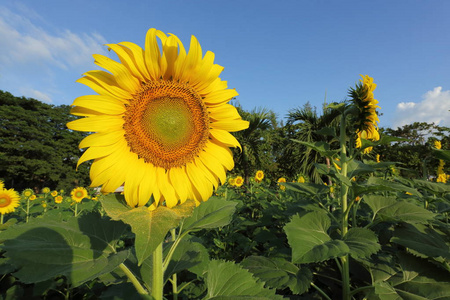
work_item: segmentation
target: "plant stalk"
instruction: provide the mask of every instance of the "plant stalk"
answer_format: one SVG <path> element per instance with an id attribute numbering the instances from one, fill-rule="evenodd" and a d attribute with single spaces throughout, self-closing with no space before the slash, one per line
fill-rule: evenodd
<path id="1" fill-rule="evenodd" d="M 148 293 L 142 286 L 138 280 L 135 276 L 124 263 L 121 263 L 119 266 L 120 268 L 126 275 L 138 292 L 139 294 L 144 295 L 148 295 Z"/>
<path id="2" fill-rule="evenodd" d="M 347 155 L 346 140 L 346 130 L 345 113 L 343 113 L 341 118 L 340 129 L 340 142 L 341 150 L 340 154 L 341 166 L 341 175 L 347 177 L 348 161 Z M 340 199 L 342 212 L 341 229 L 341 237 L 344 238 L 348 231 L 348 186 L 341 183 L 341 192 Z M 350 284 L 349 263 L 349 259 L 348 254 L 340 258 L 342 265 L 341 273 L 342 281 L 342 290 L 343 300 L 350 300 Z"/>
<path id="3" fill-rule="evenodd" d="M 162 300 L 163 298 L 163 273 L 164 275 L 163 268 L 163 251 L 162 242 L 161 242 L 154 251 L 153 254 L 153 266 L 152 275 L 153 273 L 152 280 L 152 289 L 151 293 L 153 298 L 156 300 Z"/>

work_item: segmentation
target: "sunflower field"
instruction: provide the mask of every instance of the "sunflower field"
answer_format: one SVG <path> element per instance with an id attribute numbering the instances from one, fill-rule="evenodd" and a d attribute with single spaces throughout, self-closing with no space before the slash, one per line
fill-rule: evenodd
<path id="1" fill-rule="evenodd" d="M 320 114 L 307 103 L 289 112 L 286 124 L 279 124 L 274 113 L 264 107 L 245 112 L 234 98 L 239 94 L 218 77 L 224 68 L 214 63 L 214 52 L 204 53 L 194 36 L 187 51 L 177 36 L 150 28 L 143 48 L 129 42 L 107 45 L 118 56 L 118 61 L 94 54 L 95 63 L 105 71 L 88 71 L 78 80 L 96 93 L 75 99 L 72 106 L 54 107 L 32 99 L 17 98 L 6 92 L 0 92 L 0 212 L 0 298 L 5 299 L 307 299 L 450 299 L 450 129 L 433 124 L 415 123 L 395 130 L 379 127 L 378 111 L 382 105 L 375 99 L 376 85 L 372 77 L 365 75 L 348 91 L 348 101 L 327 103 Z"/>

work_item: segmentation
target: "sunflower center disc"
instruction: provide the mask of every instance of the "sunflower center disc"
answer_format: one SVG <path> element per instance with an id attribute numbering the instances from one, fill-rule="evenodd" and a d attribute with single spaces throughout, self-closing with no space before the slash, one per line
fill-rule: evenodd
<path id="1" fill-rule="evenodd" d="M 11 202 L 11 200 L 9 198 L 3 197 L 1 198 L 0 199 L 0 207 L 4 207 L 8 206 Z"/>
<path id="2" fill-rule="evenodd" d="M 156 166 L 168 169 L 182 166 L 193 160 L 203 148 L 209 137 L 209 119 L 207 111 L 202 99 L 190 85 L 170 81 L 148 82 L 141 92 L 135 95 L 131 101 L 124 116 L 125 137 L 131 150 L 146 161 Z"/>

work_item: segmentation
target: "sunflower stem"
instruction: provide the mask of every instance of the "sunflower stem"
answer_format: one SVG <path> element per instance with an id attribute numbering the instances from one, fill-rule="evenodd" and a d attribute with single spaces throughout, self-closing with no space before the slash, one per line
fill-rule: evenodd
<path id="1" fill-rule="evenodd" d="M 163 273 L 164 275 L 163 266 L 163 252 L 162 241 L 153 252 L 153 266 L 152 275 L 153 273 L 152 280 L 152 297 L 156 300 L 162 300 L 163 298 Z"/>
<path id="2" fill-rule="evenodd" d="M 2 212 L 0 219 L 0 224 L 3 224 L 4 220 L 4 215 Z"/>
<path id="3" fill-rule="evenodd" d="M 172 290 L 173 298 L 174 300 L 178 300 L 178 292 L 177 279 L 177 275 L 176 273 L 172 275 L 172 281 L 171 279 L 172 286 Z M 176 229 L 174 228 L 170 230 L 173 243 L 174 241 L 174 244 L 177 237 L 176 234 Z"/>
<path id="4" fill-rule="evenodd" d="M 28 223 L 29 219 L 29 205 L 30 201 L 28 196 L 27 200 L 27 204 L 26 215 L 26 223 Z"/>
<path id="5" fill-rule="evenodd" d="M 347 156 L 346 139 L 346 126 L 345 118 L 346 116 L 344 112 L 341 117 L 340 130 L 340 141 L 341 151 L 340 155 L 341 165 L 341 175 L 347 177 L 348 160 Z M 341 184 L 341 192 L 340 199 L 342 212 L 341 227 L 341 237 L 344 238 L 348 231 L 348 186 L 344 184 Z M 341 272 L 342 282 L 342 290 L 343 300 L 350 300 L 350 284 L 349 263 L 349 259 L 348 254 L 340 258 L 342 266 Z"/>
<path id="6" fill-rule="evenodd" d="M 77 210 L 78 206 L 78 203 L 75 203 L 75 205 L 74 216 L 77 217 L 78 213 L 78 208 Z"/>
<path id="7" fill-rule="evenodd" d="M 142 286 L 138 280 L 135 276 L 130 270 L 124 263 L 121 263 L 119 266 L 120 268 L 126 275 L 138 292 L 139 294 L 144 295 L 148 295 L 148 293 Z"/>

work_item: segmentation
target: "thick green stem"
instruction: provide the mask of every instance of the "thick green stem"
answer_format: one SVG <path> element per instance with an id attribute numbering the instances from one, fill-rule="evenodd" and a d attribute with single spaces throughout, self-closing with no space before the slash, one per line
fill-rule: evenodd
<path id="1" fill-rule="evenodd" d="M 176 273 L 172 275 L 172 281 L 171 279 L 172 286 L 172 290 L 173 298 L 174 300 L 178 300 L 178 292 L 177 279 L 177 275 Z M 176 239 L 177 238 L 176 234 L 176 230 L 175 228 L 170 230 L 173 243 Z"/>
<path id="2" fill-rule="evenodd" d="M 348 161 L 346 143 L 346 132 L 345 113 L 341 116 L 340 133 L 340 141 L 341 151 L 340 155 L 341 165 L 341 175 L 347 177 Z M 348 186 L 341 183 L 341 189 L 340 202 L 342 211 L 341 230 L 341 237 L 344 238 L 348 231 Z M 350 284 L 349 263 L 349 259 L 348 254 L 340 258 L 342 265 L 341 273 L 342 279 L 343 300 L 350 300 Z"/>
<path id="3" fill-rule="evenodd" d="M 4 215 L 2 212 L 0 219 L 0 224 L 3 224 L 4 222 Z"/>
<path id="4" fill-rule="evenodd" d="M 119 266 L 122 271 L 123 271 L 134 286 L 140 295 L 148 295 L 148 293 L 142 286 L 138 280 L 135 276 L 124 263 L 121 263 Z"/>
<path id="5" fill-rule="evenodd" d="M 162 300 L 163 298 L 163 273 L 164 275 L 163 268 L 163 250 L 162 243 L 160 243 L 154 251 L 153 254 L 153 266 L 152 275 L 153 273 L 152 280 L 152 297 L 156 300 Z"/>
<path id="6" fill-rule="evenodd" d="M 29 219 L 29 205 L 30 201 L 28 196 L 27 200 L 27 204 L 26 215 L 26 223 L 28 223 Z"/>

